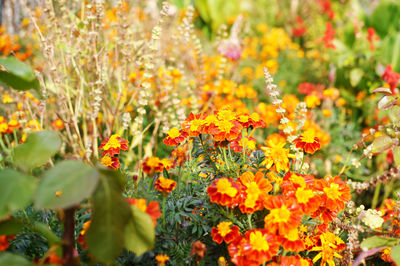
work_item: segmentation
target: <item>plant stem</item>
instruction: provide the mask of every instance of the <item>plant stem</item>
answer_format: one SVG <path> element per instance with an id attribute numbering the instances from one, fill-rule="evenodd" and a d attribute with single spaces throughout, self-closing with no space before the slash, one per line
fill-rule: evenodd
<path id="1" fill-rule="evenodd" d="M 75 232 L 75 219 L 74 215 L 75 211 L 75 206 L 64 210 L 65 215 L 64 226 L 64 231 L 62 241 L 63 239 L 63 265 L 73 266 L 77 264 L 75 263 L 74 258 L 74 254 Z"/>

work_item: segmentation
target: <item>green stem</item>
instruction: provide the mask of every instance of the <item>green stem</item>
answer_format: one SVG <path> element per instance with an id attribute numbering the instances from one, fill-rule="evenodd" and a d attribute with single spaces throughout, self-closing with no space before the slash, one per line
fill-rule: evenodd
<path id="1" fill-rule="evenodd" d="M 374 209 L 375 209 L 378 204 L 379 197 L 380 191 L 382 184 L 381 182 L 378 182 L 375 188 L 373 197 L 372 204 L 371 208 Z"/>
<path id="2" fill-rule="evenodd" d="M 207 149 L 205 147 L 202 136 L 200 133 L 199 137 L 202 148 L 214 169 L 215 173 L 217 173 L 217 169 L 214 162 L 211 158 L 210 154 L 209 154 Z"/>
<path id="3" fill-rule="evenodd" d="M 162 223 L 164 229 L 165 227 L 165 210 L 166 198 L 167 196 L 163 194 L 162 209 Z"/>
<path id="4" fill-rule="evenodd" d="M 252 214 L 250 213 L 248 215 L 247 213 L 248 224 L 251 231 L 253 228 L 253 226 L 251 220 Z"/>

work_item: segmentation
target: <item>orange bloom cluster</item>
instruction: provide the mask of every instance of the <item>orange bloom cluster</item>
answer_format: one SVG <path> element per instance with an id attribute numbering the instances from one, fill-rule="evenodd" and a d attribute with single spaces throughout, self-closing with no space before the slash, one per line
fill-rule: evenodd
<path id="1" fill-rule="evenodd" d="M 112 169 L 118 169 L 120 166 L 119 159 L 115 156 L 119 154 L 121 150 L 128 150 L 128 141 L 123 139 L 118 135 L 115 134 L 103 141 L 99 148 L 103 150 L 102 156 L 103 156 L 100 160 L 102 164 Z"/>
<path id="2" fill-rule="evenodd" d="M 151 201 L 148 203 L 146 199 L 142 199 L 138 198 L 139 199 L 131 198 L 127 198 L 126 200 L 129 204 L 134 206 L 138 208 L 142 211 L 146 213 L 151 217 L 154 227 L 155 227 L 157 223 L 157 219 L 161 217 L 161 213 L 159 203 L 156 201 Z"/>
<path id="3" fill-rule="evenodd" d="M 155 172 L 163 172 L 163 169 L 170 170 L 172 167 L 173 169 L 173 163 L 167 158 L 160 159 L 159 157 L 149 157 L 145 159 L 142 165 L 142 168 L 145 173 L 150 174 L 154 173 Z"/>
<path id="4" fill-rule="evenodd" d="M 82 248 L 85 249 L 87 248 L 85 240 L 85 235 L 91 224 L 91 220 L 87 221 L 83 224 L 83 226 L 81 232 L 80 230 L 80 235 L 78 237 L 77 242 L 82 245 Z"/>
<path id="5" fill-rule="evenodd" d="M 20 128 L 21 126 L 19 122 L 17 120 L 13 119 L 8 122 L 7 121 L 3 116 L 0 116 L 0 133 L 5 134 L 12 134 L 14 130 L 16 130 Z"/>
<path id="6" fill-rule="evenodd" d="M 399 201 L 395 201 L 391 199 L 385 199 L 384 204 L 384 205 L 380 210 L 383 214 L 383 218 L 385 222 L 390 222 L 391 227 L 390 230 L 391 232 L 399 237 L 400 237 L 400 203 Z"/>
<path id="7" fill-rule="evenodd" d="M 241 143 L 242 133 L 242 129 L 252 127 L 252 128 L 265 127 L 265 123 L 264 122 L 257 113 L 248 114 L 244 113 L 237 113 L 228 108 L 213 112 L 215 113 L 208 115 L 203 113 L 194 115 L 192 112 L 181 125 L 182 129 L 173 128 L 167 132 L 167 136 L 164 140 L 165 145 L 177 145 L 183 142 L 188 137 L 197 137 L 201 134 L 208 134 L 213 136 L 215 142 L 219 142 L 226 141 L 233 142 L 235 141 Z"/>
<path id="8" fill-rule="evenodd" d="M 174 190 L 176 186 L 176 182 L 175 181 L 171 179 L 165 178 L 162 176 L 160 176 L 157 180 L 154 185 L 154 188 L 159 191 L 167 194 Z"/>
<path id="9" fill-rule="evenodd" d="M 320 251 L 319 258 L 322 258 L 322 265 L 332 262 L 334 257 L 340 258 L 337 252 L 342 251 L 344 246 L 339 238 L 326 230 L 328 223 L 345 207 L 345 203 L 351 199 L 350 188 L 338 177 L 328 177 L 324 179 L 317 179 L 311 175 L 305 175 L 288 172 L 283 178 L 279 186 L 274 189 L 275 193 L 279 192 L 278 187 L 282 194 L 274 195 L 269 194 L 273 188 L 271 183 L 262 172 L 253 173 L 248 171 L 238 177 L 236 182 L 233 178 L 224 177 L 214 180 L 207 190 L 211 202 L 232 208 L 238 207 L 241 212 L 250 215 L 256 212 L 266 210 L 270 211 L 264 216 L 264 228 L 247 231 L 243 236 L 233 221 L 220 222 L 217 226 L 212 228 L 212 239 L 219 244 L 223 242 L 229 243 L 228 250 L 233 262 L 238 265 L 258 265 L 268 261 L 277 254 L 279 247 L 291 252 L 299 252 L 306 249 Z M 302 224 L 303 217 L 311 217 L 322 223 L 321 233 L 311 237 L 307 236 Z M 297 256 L 280 258 L 282 265 L 311 265 L 311 261 Z M 320 249 L 329 241 L 329 248 Z"/>

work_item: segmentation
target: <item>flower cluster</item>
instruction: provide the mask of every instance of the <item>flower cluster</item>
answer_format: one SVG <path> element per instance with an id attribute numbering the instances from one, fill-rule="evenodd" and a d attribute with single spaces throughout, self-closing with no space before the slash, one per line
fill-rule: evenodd
<path id="1" fill-rule="evenodd" d="M 103 150 L 102 155 L 103 156 L 100 160 L 103 165 L 108 167 L 112 169 L 117 169 L 121 166 L 119 160 L 117 156 L 118 156 L 121 150 L 128 150 L 128 141 L 123 139 L 118 135 L 115 134 L 103 141 L 99 148 Z"/>
<path id="2" fill-rule="evenodd" d="M 215 142 L 220 144 L 226 141 L 237 147 L 237 150 L 241 150 L 244 147 L 251 145 L 250 143 L 251 139 L 242 138 L 242 129 L 251 128 L 265 127 L 265 123 L 260 117 L 258 113 L 246 114 L 248 113 L 238 113 L 234 112 L 229 108 L 216 111 L 212 114 L 208 115 L 203 113 L 195 115 L 192 112 L 181 125 L 182 129 L 173 128 L 167 132 L 167 136 L 164 140 L 165 144 L 174 146 L 180 144 L 188 137 L 196 137 L 207 134 L 212 136 Z"/>

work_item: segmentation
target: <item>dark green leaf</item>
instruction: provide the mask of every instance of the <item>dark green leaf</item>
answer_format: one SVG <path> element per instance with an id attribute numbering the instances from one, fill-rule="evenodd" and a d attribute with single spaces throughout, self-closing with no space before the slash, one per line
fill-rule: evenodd
<path id="1" fill-rule="evenodd" d="M 10 169 L 0 170 L 0 219 L 7 217 L 11 212 L 21 209 L 25 207 L 32 202 L 33 195 L 37 185 L 37 181 L 34 177 L 25 175 L 18 172 Z"/>
<path id="2" fill-rule="evenodd" d="M 125 245 L 127 249 L 135 253 L 137 256 L 141 256 L 145 252 L 153 248 L 155 239 L 155 231 L 152 220 L 148 214 L 133 206 L 131 207 L 132 213 L 132 217 L 129 222 L 126 228 L 125 233 Z"/>
<path id="3" fill-rule="evenodd" d="M 0 222 L 0 235 L 13 235 L 19 233 L 20 231 L 24 226 L 24 225 L 23 221 L 20 220 L 15 218 L 11 218 L 11 219 Z"/>
<path id="4" fill-rule="evenodd" d="M 32 263 L 25 258 L 21 256 L 9 252 L 5 252 L 1 254 L 0 255 L 0 265 L 12 265 L 25 266 L 29 266 L 33 265 Z"/>
<path id="5" fill-rule="evenodd" d="M 59 149 L 61 145 L 61 141 L 60 137 L 56 133 L 49 131 L 38 131 L 28 135 L 26 142 L 17 146 L 14 150 L 14 160 L 17 165 L 23 169 L 26 170 L 32 169 L 34 167 L 39 166 L 47 162 Z"/>
<path id="6" fill-rule="evenodd" d="M 63 161 L 45 173 L 39 183 L 35 199 L 35 206 L 38 208 L 43 208 L 56 209 L 67 208 L 79 203 L 83 200 L 91 196 L 97 186 L 99 178 L 99 172 L 94 168 L 82 162 L 76 161 Z"/>
<path id="7" fill-rule="evenodd" d="M 7 57 L 3 58 L 0 58 L 0 65 L 2 65 L 5 70 L 0 70 L 0 81 L 6 84 L 15 89 L 24 91 L 28 90 L 32 88 L 38 90 L 39 88 L 39 83 L 32 68 L 30 66 L 14 57 Z"/>
<path id="8" fill-rule="evenodd" d="M 86 240 L 90 253 L 94 255 L 97 260 L 105 263 L 110 262 L 122 252 L 124 245 L 124 238 L 125 228 L 132 214 L 130 208 L 130 207 L 122 195 L 123 187 L 120 180 L 123 178 L 117 171 L 109 171 L 103 170 L 101 172 L 99 185 L 94 194 L 92 199 L 93 209 L 92 221 L 90 226 L 86 235 Z"/>

